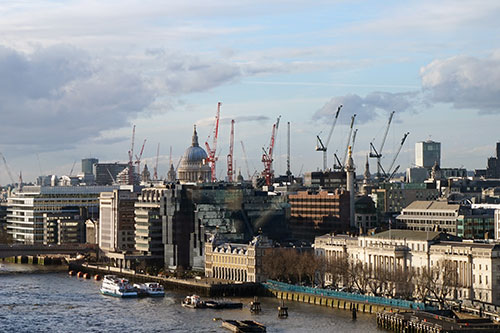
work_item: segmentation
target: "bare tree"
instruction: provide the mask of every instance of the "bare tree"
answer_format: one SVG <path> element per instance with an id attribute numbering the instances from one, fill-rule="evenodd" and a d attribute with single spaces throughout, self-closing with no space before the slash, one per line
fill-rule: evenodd
<path id="1" fill-rule="evenodd" d="M 370 269 L 367 265 L 360 262 L 355 262 L 351 261 L 349 266 L 350 278 L 350 285 L 354 286 L 358 289 L 361 294 L 367 293 L 371 275 Z"/>
<path id="2" fill-rule="evenodd" d="M 378 267 L 368 271 L 370 277 L 368 281 L 369 290 L 376 296 L 381 296 L 386 293 L 388 289 L 388 285 L 391 279 L 391 275 L 389 271 L 383 267 Z"/>

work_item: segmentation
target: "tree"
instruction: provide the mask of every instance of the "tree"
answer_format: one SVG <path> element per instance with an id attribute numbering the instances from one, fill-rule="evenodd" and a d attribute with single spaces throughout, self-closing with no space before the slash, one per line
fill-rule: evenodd
<path id="1" fill-rule="evenodd" d="M 435 266 L 429 269 L 425 268 L 422 271 L 416 278 L 416 292 L 419 298 L 425 301 L 426 297 L 434 298 L 442 308 L 446 307 L 447 301 L 451 295 L 454 299 L 457 290 L 461 285 L 459 280 L 458 267 L 456 262 L 443 259 L 438 261 Z"/>
<path id="2" fill-rule="evenodd" d="M 362 263 L 359 261 L 355 262 L 351 261 L 349 266 L 350 280 L 349 286 L 355 286 L 361 294 L 367 293 L 368 289 L 369 281 L 370 283 L 371 274 L 370 270 L 367 265 Z"/>

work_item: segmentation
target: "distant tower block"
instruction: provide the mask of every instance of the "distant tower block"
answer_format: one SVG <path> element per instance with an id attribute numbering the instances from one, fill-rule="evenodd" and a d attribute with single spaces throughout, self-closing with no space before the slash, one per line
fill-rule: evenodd
<path id="1" fill-rule="evenodd" d="M 429 140 L 423 142 L 417 142 L 415 145 L 415 163 L 417 167 L 423 167 L 429 169 L 431 169 L 437 161 L 437 165 L 440 166 L 441 147 L 441 143 Z"/>

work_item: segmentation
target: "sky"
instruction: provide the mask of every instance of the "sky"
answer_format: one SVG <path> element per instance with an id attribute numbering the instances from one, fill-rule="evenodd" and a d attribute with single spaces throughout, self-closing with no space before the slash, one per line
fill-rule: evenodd
<path id="1" fill-rule="evenodd" d="M 132 127 L 136 125 L 136 153 L 146 138 L 143 160 L 152 169 L 156 159 L 157 144 L 160 143 L 159 174 L 165 177 L 171 160 L 175 167 L 189 144 L 195 123 L 201 143 L 212 141 L 217 102 L 222 102 L 218 144 L 217 178 L 224 179 L 226 172 L 226 157 L 229 151 L 230 121 L 235 119 L 234 163 L 243 176 L 263 171 L 262 149 L 269 146 L 273 123 L 281 116 L 274 153 L 274 174 L 285 174 L 287 163 L 287 121 L 291 132 L 291 171 L 296 175 L 322 168 L 322 153 L 315 151 L 317 134 L 325 141 L 338 106 L 343 105 L 328 148 L 328 166 L 333 166 L 333 152 L 343 158 L 347 145 L 350 119 L 356 113 L 354 128 L 358 130 L 352 152 L 358 173 L 362 173 L 371 142 L 379 148 L 391 112 L 396 111 L 383 150 L 382 164 L 387 170 L 395 155 L 405 132 L 409 134 L 394 165 L 401 165 L 401 170 L 414 165 L 414 143 L 430 139 L 441 142 L 441 167 L 485 168 L 488 157 L 495 155 L 495 143 L 500 140 L 500 3 L 496 1 L 336 1 L 268 0 L 212 1 L 128 0 L 106 1 L 89 0 L 17 1 L 1 0 L 0 8 L 0 148 L 14 177 L 22 172 L 24 181 L 32 181 L 40 174 L 68 174 L 81 172 L 81 158 L 95 157 L 104 162 L 127 161 L 131 143 Z M 0 184 L 11 183 L 5 165 L 0 163 Z M 371 172 L 377 169 L 372 159 Z"/>

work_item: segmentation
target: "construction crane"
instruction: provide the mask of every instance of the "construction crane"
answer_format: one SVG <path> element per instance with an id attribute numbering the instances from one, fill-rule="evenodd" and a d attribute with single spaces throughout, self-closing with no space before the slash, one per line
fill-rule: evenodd
<path id="1" fill-rule="evenodd" d="M 369 157 L 372 158 L 377 158 L 377 177 L 380 178 L 380 166 L 381 166 L 380 162 L 382 155 L 382 151 L 388 134 L 389 128 L 393 118 L 395 111 L 394 111 L 390 114 L 389 118 L 385 132 L 379 149 L 377 150 L 373 144 L 373 140 L 370 144 L 370 152 Z"/>
<path id="2" fill-rule="evenodd" d="M 230 140 L 229 153 L 227 156 L 227 172 L 228 182 L 233 182 L 233 160 L 234 140 L 234 123 L 235 123 L 234 119 L 232 120 L 231 121 L 231 125 Z"/>
<path id="3" fill-rule="evenodd" d="M 353 135 L 351 147 L 351 150 L 354 151 L 354 147 L 355 143 L 358 130 L 359 129 L 355 129 Z"/>
<path id="4" fill-rule="evenodd" d="M 153 177 L 154 180 L 158 180 L 158 166 L 159 158 L 160 144 L 159 142 L 157 146 L 156 159 L 154 168 Z"/>
<path id="5" fill-rule="evenodd" d="M 317 136 L 317 140 L 316 151 L 322 151 L 323 153 L 323 171 L 327 171 L 327 148 L 332 136 L 340 111 L 343 106 L 344 105 L 339 105 L 333 122 L 328 135 L 327 140 L 324 145 L 323 143 L 319 136 L 319 133 Z"/>
<path id="6" fill-rule="evenodd" d="M 135 128 L 137 126 L 133 125 L 133 129 L 131 143 L 131 147 L 129 151 L 128 152 L 129 157 L 128 166 L 128 185 L 133 185 L 134 183 L 134 164 L 133 160 L 134 154 L 135 132 Z"/>
<path id="7" fill-rule="evenodd" d="M 402 139 L 398 149 L 389 167 L 387 172 L 390 173 L 391 173 L 392 167 L 393 167 L 400 152 L 404 144 L 406 139 L 409 134 L 409 132 L 408 132 L 406 133 L 405 133 Z M 398 168 L 399 170 L 399 165 L 394 171 L 392 174 L 393 175 Z M 391 176 L 390 178 L 392 178 Z"/>
<path id="8" fill-rule="evenodd" d="M 135 163 L 137 164 L 137 171 L 140 175 L 141 174 L 141 170 L 140 166 L 141 160 L 143 153 L 146 141 L 146 139 L 144 139 L 139 155 L 140 156 L 135 155 L 136 159 Z"/>
<path id="9" fill-rule="evenodd" d="M 273 151 L 275 142 L 275 138 L 278 130 L 281 116 L 279 116 L 275 124 L 273 124 L 272 133 L 271 137 L 270 144 L 267 151 L 263 148 L 262 162 L 264 163 L 264 170 L 262 173 L 265 179 L 266 185 L 270 186 L 272 183 L 274 171 L 272 168 L 273 156 Z"/>
<path id="10" fill-rule="evenodd" d="M 251 178 L 250 171 L 249 167 L 248 162 L 247 156 L 243 141 L 240 141 L 242 149 L 243 155 L 244 155 L 244 159 L 247 171 L 248 179 L 250 179 Z"/>
<path id="11" fill-rule="evenodd" d="M 71 177 L 73 173 L 74 168 L 77 161 L 76 159 L 73 164 L 69 173 L 69 177 Z"/>
<path id="12" fill-rule="evenodd" d="M 16 182 L 8 166 L 5 156 L 0 152 L 1 157 L 3 162 L 8 175 L 12 183 L 10 184 L 14 185 Z"/>
<path id="13" fill-rule="evenodd" d="M 343 159 L 343 163 L 341 164 L 345 165 L 347 158 L 348 149 L 350 145 L 350 142 L 353 131 L 353 127 L 356 116 L 356 114 L 354 114 L 351 118 L 350 129 L 345 150 L 344 158 Z"/>
<path id="14" fill-rule="evenodd" d="M 221 102 L 218 102 L 217 111 L 215 120 L 215 124 L 213 132 L 213 140 L 212 149 L 207 141 L 210 139 L 210 135 L 205 143 L 205 145 L 208 153 L 208 157 L 207 159 L 210 164 L 211 168 L 211 181 L 214 182 L 216 181 L 216 163 L 217 159 L 216 154 L 216 150 L 218 135 L 218 129 L 219 125 L 220 113 Z"/>

